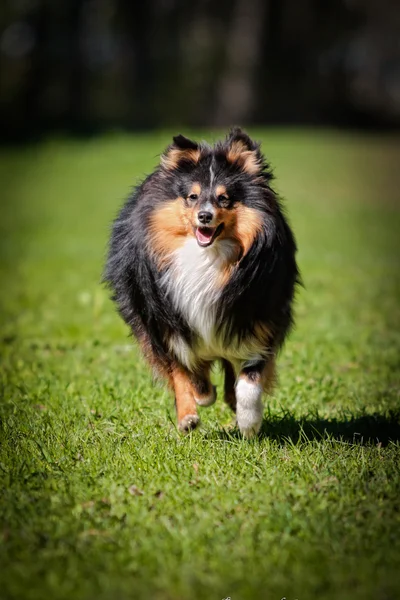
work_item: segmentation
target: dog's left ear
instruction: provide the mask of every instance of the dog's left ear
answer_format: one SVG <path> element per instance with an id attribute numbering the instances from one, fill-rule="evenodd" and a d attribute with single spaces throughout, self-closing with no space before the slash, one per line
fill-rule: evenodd
<path id="1" fill-rule="evenodd" d="M 263 170 L 264 160 L 260 149 L 260 145 L 252 140 L 240 127 L 234 127 L 231 130 L 226 139 L 225 145 L 226 155 L 228 162 L 235 164 L 244 171 L 251 175 L 257 175 Z"/>
<path id="2" fill-rule="evenodd" d="M 181 134 L 173 137 L 173 142 L 165 151 L 161 156 L 161 166 L 168 170 L 178 169 L 183 163 L 196 165 L 200 158 L 200 149 L 198 143 L 187 138 Z"/>

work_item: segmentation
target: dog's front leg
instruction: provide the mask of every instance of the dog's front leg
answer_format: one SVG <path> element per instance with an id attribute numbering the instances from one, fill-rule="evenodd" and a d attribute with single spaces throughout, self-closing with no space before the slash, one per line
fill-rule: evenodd
<path id="1" fill-rule="evenodd" d="M 209 406 L 215 403 L 216 399 L 216 387 L 211 383 L 210 376 L 211 362 L 201 364 L 195 372 L 190 374 L 190 378 L 193 394 L 197 404 L 200 406 L 205 407 Z"/>
<path id="2" fill-rule="evenodd" d="M 263 360 L 243 367 L 236 382 L 235 388 L 236 398 L 236 409 L 237 423 L 240 430 L 244 437 L 249 438 L 253 437 L 258 434 L 261 427 L 263 416 L 263 412 L 262 393 L 270 391 L 273 385 L 275 378 L 275 363 L 272 358 L 267 361 Z"/>
<path id="3" fill-rule="evenodd" d="M 194 396 L 189 373 L 182 367 L 175 367 L 172 371 L 172 378 L 175 395 L 175 402 L 177 414 L 178 426 L 179 430 L 183 432 L 188 432 L 196 428 L 200 420 L 197 411 L 196 401 Z"/>

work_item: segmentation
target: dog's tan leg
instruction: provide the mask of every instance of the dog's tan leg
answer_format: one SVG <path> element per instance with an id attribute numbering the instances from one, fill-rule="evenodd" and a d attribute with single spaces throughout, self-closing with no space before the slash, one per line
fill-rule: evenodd
<path id="1" fill-rule="evenodd" d="M 172 369 L 173 389 L 174 387 L 178 426 L 179 430 L 183 432 L 188 432 L 197 427 L 200 420 L 197 413 L 197 408 L 190 377 L 187 371 L 180 367 Z"/>
<path id="2" fill-rule="evenodd" d="M 262 424 L 263 412 L 262 393 L 271 391 L 275 380 L 275 362 L 272 357 L 267 362 L 263 361 L 247 366 L 245 365 L 239 375 L 235 388 L 237 406 L 236 404 L 237 423 L 241 432 L 245 438 L 251 438 L 258 434 Z"/>
<path id="3" fill-rule="evenodd" d="M 236 406 L 235 383 L 236 377 L 234 369 L 231 363 L 224 359 L 222 363 L 224 371 L 224 400 L 234 413 L 236 411 Z"/>
<path id="4" fill-rule="evenodd" d="M 211 363 L 204 363 L 198 372 L 190 374 L 190 382 L 191 380 L 193 394 L 196 402 L 199 406 L 209 406 L 215 403 L 216 399 L 216 387 L 210 382 L 210 375 Z"/>

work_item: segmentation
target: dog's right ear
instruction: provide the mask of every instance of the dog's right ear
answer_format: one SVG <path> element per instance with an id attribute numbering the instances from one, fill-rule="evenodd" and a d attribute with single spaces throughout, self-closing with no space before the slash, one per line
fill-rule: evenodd
<path id="1" fill-rule="evenodd" d="M 191 163 L 194 165 L 200 160 L 200 148 L 198 143 L 189 139 L 179 133 L 178 135 L 173 137 L 173 142 L 161 156 L 161 166 L 168 171 L 178 169 L 181 165 Z"/>

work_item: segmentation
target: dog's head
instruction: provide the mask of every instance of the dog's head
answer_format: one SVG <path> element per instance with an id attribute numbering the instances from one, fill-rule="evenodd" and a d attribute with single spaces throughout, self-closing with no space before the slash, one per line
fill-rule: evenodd
<path id="1" fill-rule="evenodd" d="M 273 194 L 268 186 L 271 176 L 258 144 L 239 128 L 234 128 L 223 142 L 218 142 L 212 147 L 204 143 L 198 143 L 180 135 L 173 138 L 173 142 L 162 155 L 158 173 L 162 186 L 167 192 L 167 201 L 158 205 L 153 213 L 152 226 L 155 244 L 163 254 L 179 246 L 179 242 L 188 237 L 194 237 L 201 248 L 213 247 L 217 251 L 220 241 L 228 239 L 235 243 L 238 249 L 237 255 L 242 256 L 247 253 L 256 237 L 262 228 L 266 212 L 273 209 Z"/>

